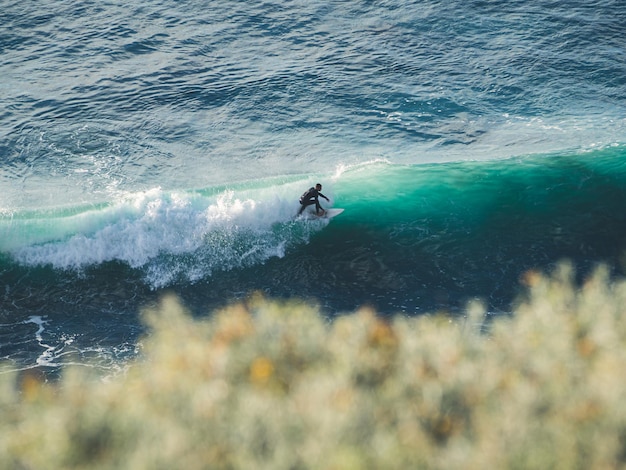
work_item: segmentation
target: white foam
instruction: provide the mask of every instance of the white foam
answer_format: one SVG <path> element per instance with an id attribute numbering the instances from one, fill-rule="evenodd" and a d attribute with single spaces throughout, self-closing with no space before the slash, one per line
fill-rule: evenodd
<path id="1" fill-rule="evenodd" d="M 49 366 L 54 365 L 55 353 L 57 346 L 50 345 L 44 342 L 42 334 L 45 330 L 45 326 L 48 322 L 38 315 L 34 315 L 29 317 L 30 318 L 23 323 L 33 323 L 38 326 L 35 336 L 37 342 L 44 350 L 36 360 L 36 365 Z"/>
<path id="2" fill-rule="evenodd" d="M 124 195 L 116 204 L 67 216 L 61 214 L 12 224 L 16 231 L 22 230 L 21 244 L 10 250 L 16 260 L 25 265 L 50 265 L 59 269 L 79 269 L 110 261 L 121 261 L 134 268 L 143 268 L 151 285 L 157 287 L 168 284 L 181 277 L 193 281 L 209 275 L 216 269 L 224 270 L 263 262 L 272 257 L 282 257 L 290 243 L 300 243 L 307 240 L 311 232 L 321 229 L 323 224 L 306 224 L 293 221 L 298 208 L 297 198 L 306 183 L 290 182 L 281 185 L 223 190 L 208 195 L 200 191 L 188 192 L 166 192 L 158 188 L 143 192 Z M 56 229 L 49 231 L 45 229 L 52 226 Z"/>

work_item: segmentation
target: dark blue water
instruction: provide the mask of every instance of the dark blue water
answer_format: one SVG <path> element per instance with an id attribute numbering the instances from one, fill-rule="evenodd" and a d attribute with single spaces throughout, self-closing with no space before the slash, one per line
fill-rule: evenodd
<path id="1" fill-rule="evenodd" d="M 626 47 L 623 40 L 626 6 L 623 2 L 298 2 L 175 2 L 166 0 L 140 3 L 38 2 L 0 5 L 0 182 L 0 356 L 14 369 L 75 363 L 115 369 L 136 352 L 137 337 L 143 333 L 138 311 L 172 291 L 200 316 L 259 290 L 270 298 L 304 298 L 317 303 L 328 317 L 369 304 L 382 313 L 413 315 L 442 310 L 460 314 L 467 300 L 482 298 L 491 313 L 506 312 L 521 289 L 519 278 L 529 269 L 549 270 L 563 258 L 574 263 L 581 277 L 599 263 L 607 263 L 615 276 L 623 273 L 626 189 Z M 334 220 L 294 220 L 299 194 L 319 180 L 332 205 L 346 210 Z"/>

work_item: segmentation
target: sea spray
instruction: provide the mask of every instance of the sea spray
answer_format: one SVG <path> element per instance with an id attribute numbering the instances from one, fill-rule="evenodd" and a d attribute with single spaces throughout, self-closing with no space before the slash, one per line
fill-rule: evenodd
<path id="1" fill-rule="evenodd" d="M 226 270 L 259 264 L 274 256 L 283 257 L 287 246 L 306 242 L 311 234 L 326 225 L 327 221 L 294 221 L 296 208 L 294 202 L 277 196 L 281 189 L 270 186 L 262 189 L 223 190 L 208 196 L 196 191 L 180 192 L 165 192 L 158 188 L 149 191 L 127 195 L 118 202 L 84 210 L 68 211 L 64 209 L 27 215 L 18 220 L 13 217 L 2 221 L 7 235 L 3 247 L 18 262 L 25 265 L 50 265 L 56 269 L 77 270 L 111 261 L 123 262 L 134 268 L 146 270 L 146 281 L 156 288 L 169 284 L 175 280 L 195 281 L 210 276 L 214 270 Z"/>

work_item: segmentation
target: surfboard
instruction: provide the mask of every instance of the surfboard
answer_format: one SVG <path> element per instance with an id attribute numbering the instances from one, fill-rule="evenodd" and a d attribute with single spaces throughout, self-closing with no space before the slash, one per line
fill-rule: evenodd
<path id="1" fill-rule="evenodd" d="M 343 208 L 329 208 L 331 209 L 326 209 L 324 214 L 318 216 L 315 212 L 314 210 L 310 211 L 308 211 L 308 215 L 313 218 L 329 218 L 327 219 L 333 218 L 345 211 L 344 210 Z"/>

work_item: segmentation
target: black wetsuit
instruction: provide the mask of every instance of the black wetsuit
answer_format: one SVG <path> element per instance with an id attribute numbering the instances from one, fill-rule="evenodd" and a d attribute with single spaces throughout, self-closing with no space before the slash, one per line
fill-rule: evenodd
<path id="1" fill-rule="evenodd" d="M 328 201 L 328 198 L 320 192 L 314 187 L 311 187 L 307 192 L 302 195 L 299 201 L 301 205 L 298 215 L 302 213 L 307 206 L 315 204 L 316 208 L 316 212 L 318 212 L 322 209 L 319 203 L 319 195 Z"/>

